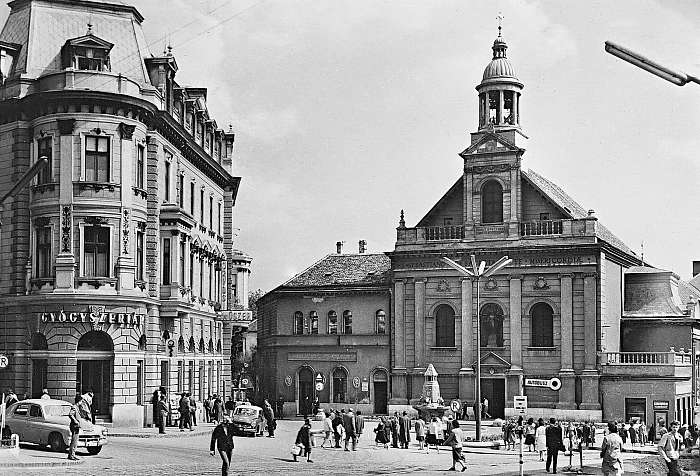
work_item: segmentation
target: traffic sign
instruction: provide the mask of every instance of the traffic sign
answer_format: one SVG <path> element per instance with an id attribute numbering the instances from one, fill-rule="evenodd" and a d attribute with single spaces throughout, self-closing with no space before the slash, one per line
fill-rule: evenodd
<path id="1" fill-rule="evenodd" d="M 456 413 L 459 412 L 462 406 L 461 402 L 458 400 L 456 399 L 451 401 L 450 406 L 451 410 Z"/>
<path id="2" fill-rule="evenodd" d="M 3 354 L 0 354 L 0 368 L 5 368 L 7 367 L 9 363 L 9 359 L 7 355 Z"/>
<path id="3" fill-rule="evenodd" d="M 556 391 L 561 388 L 561 381 L 558 377 L 554 377 L 549 379 L 544 379 L 526 378 L 524 382 L 525 386 L 540 387 L 544 387 L 549 388 Z"/>
<path id="4" fill-rule="evenodd" d="M 562 385 L 561 382 L 562 381 L 558 378 L 555 377 L 551 379 L 550 380 L 549 388 L 556 391 L 560 389 Z"/>
<path id="5" fill-rule="evenodd" d="M 243 387 L 247 387 L 249 384 L 250 383 L 248 378 L 242 378 L 241 381 L 241 386 Z"/>
<path id="6" fill-rule="evenodd" d="M 527 396 L 516 396 L 518 395 L 514 396 L 514 408 L 516 413 L 522 415 L 526 414 L 527 410 Z"/>
<path id="7" fill-rule="evenodd" d="M 324 384 L 321 382 L 317 382 L 315 386 L 317 392 L 318 391 L 322 391 L 324 388 Z"/>
<path id="8" fill-rule="evenodd" d="M 360 378 L 358 377 L 354 377 L 352 381 L 352 383 L 354 388 L 359 388 L 360 386 Z"/>

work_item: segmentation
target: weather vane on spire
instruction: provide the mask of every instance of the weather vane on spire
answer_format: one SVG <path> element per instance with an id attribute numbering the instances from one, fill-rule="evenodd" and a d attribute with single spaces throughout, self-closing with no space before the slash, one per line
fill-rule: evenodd
<path id="1" fill-rule="evenodd" d="M 501 37 L 502 23 L 504 17 L 502 13 L 503 12 L 499 12 L 496 18 L 498 21 L 498 35 L 499 39 Z"/>

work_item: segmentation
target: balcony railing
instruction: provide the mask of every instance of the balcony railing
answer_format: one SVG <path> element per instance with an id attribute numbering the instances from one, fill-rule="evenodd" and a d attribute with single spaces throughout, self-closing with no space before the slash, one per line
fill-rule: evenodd
<path id="1" fill-rule="evenodd" d="M 425 234 L 426 240 L 431 241 L 454 239 L 462 239 L 465 237 L 464 232 L 464 226 L 437 226 L 433 227 L 425 227 Z"/>
<path id="2" fill-rule="evenodd" d="M 671 351 L 673 352 L 608 352 L 600 353 L 600 361 L 601 365 L 631 365 L 635 366 L 640 365 L 690 365 L 692 361 L 692 357 L 691 353 Z"/>
<path id="3" fill-rule="evenodd" d="M 537 236 L 558 235 L 563 233 L 563 220 L 547 220 L 545 221 L 537 221 L 520 223 L 520 236 Z"/>

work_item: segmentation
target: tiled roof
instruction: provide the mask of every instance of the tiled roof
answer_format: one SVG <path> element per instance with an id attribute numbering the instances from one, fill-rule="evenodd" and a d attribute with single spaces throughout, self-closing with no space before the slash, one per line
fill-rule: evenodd
<path id="1" fill-rule="evenodd" d="M 521 175 L 549 198 L 564 212 L 574 219 L 581 219 L 588 216 L 587 210 L 583 207 L 558 186 L 549 180 L 533 171 L 522 169 Z M 599 239 L 628 254 L 633 256 L 637 255 L 625 243 L 598 221 L 596 234 Z"/>
<path id="2" fill-rule="evenodd" d="M 684 281 L 680 280 L 679 279 L 678 284 L 679 297 L 684 304 L 688 303 L 691 300 L 696 300 L 700 299 L 700 290 L 694 286 Z"/>
<path id="3" fill-rule="evenodd" d="M 673 272 L 661 269 L 648 266 L 633 266 L 625 270 L 625 274 L 650 274 L 669 273 Z"/>
<path id="4" fill-rule="evenodd" d="M 330 254 L 295 276 L 278 288 L 297 288 L 335 286 L 372 286 L 388 284 L 391 267 L 391 261 L 385 253 L 379 254 Z"/>

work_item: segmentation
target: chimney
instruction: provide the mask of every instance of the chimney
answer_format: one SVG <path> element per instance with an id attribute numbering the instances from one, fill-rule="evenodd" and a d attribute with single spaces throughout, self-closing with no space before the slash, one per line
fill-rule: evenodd
<path id="1" fill-rule="evenodd" d="M 366 250 L 366 244 L 367 244 L 366 240 L 359 240 L 359 252 L 360 254 L 364 254 Z"/>
<path id="2" fill-rule="evenodd" d="M 693 261 L 692 266 L 692 276 L 694 277 L 700 274 L 700 261 Z"/>
<path id="3" fill-rule="evenodd" d="M 337 254 L 342 254 L 342 249 L 343 243 L 342 241 L 338 241 L 336 242 Z"/>

